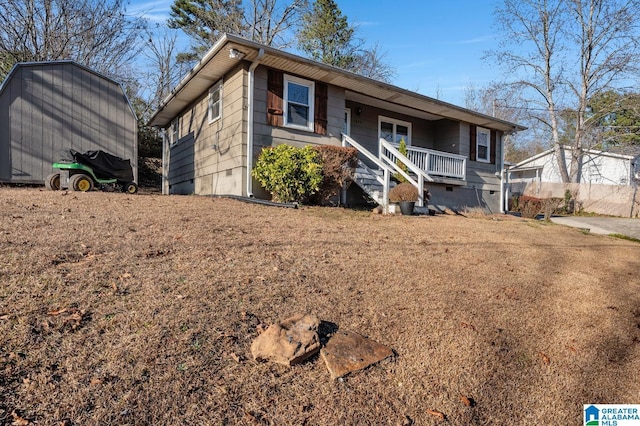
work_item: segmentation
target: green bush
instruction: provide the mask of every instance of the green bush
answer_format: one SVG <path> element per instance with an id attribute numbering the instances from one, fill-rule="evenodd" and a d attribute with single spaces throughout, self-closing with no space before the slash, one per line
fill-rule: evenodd
<path id="1" fill-rule="evenodd" d="M 257 179 L 264 188 L 272 194 L 274 201 L 285 202 L 304 202 L 319 189 L 322 182 L 322 163 L 318 152 L 310 146 L 299 148 L 283 144 L 275 147 L 270 147 L 263 149 L 252 172 L 253 177 Z"/>

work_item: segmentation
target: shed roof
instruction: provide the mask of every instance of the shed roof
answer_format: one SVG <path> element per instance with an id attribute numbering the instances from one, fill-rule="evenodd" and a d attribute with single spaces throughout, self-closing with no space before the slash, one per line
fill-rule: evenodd
<path id="1" fill-rule="evenodd" d="M 123 86 L 119 81 L 104 74 L 94 70 L 73 60 L 54 60 L 50 61 L 22 62 L 15 63 L 5 78 L 0 85 L 0 96 L 9 84 L 9 82 L 18 69 L 22 67 L 37 67 L 49 65 L 67 65 L 69 64 L 82 69 L 116 85 L 119 86 L 133 116 L 137 118 L 137 116 Z"/>
<path id="2" fill-rule="evenodd" d="M 344 88 L 352 98 L 371 98 L 381 100 L 415 112 L 418 115 L 453 119 L 507 132 L 521 131 L 527 128 L 517 124 L 485 115 L 395 86 L 359 75 L 251 41 L 237 36 L 224 34 L 173 90 L 150 119 L 149 125 L 154 126 L 165 127 L 185 108 L 238 63 L 239 59 L 250 61 L 259 59 L 260 64 L 311 79 Z M 240 56 L 231 54 L 232 50 L 239 52 Z"/>

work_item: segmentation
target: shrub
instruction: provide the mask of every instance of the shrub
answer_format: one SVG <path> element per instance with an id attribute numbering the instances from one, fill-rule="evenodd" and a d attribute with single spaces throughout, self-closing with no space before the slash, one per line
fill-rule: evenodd
<path id="1" fill-rule="evenodd" d="M 310 201 L 315 204 L 328 204 L 331 198 L 339 194 L 343 187 L 348 187 L 352 180 L 355 169 L 357 165 L 357 149 L 351 148 L 326 145 L 314 146 L 321 159 L 323 180 L 318 191 L 312 196 Z"/>
<path id="2" fill-rule="evenodd" d="M 401 138 L 398 149 L 398 151 L 406 157 L 408 156 L 408 149 L 404 138 Z M 402 183 L 407 182 L 407 179 L 400 173 L 396 172 L 393 177 L 398 183 Z M 406 173 L 408 173 L 408 168 L 406 164 L 397 159 L 396 164 L 400 169 Z"/>
<path id="3" fill-rule="evenodd" d="M 524 218 L 534 218 L 542 212 L 543 208 L 542 199 L 534 197 L 523 195 L 519 197 L 517 205 L 517 211 L 519 211 Z"/>
<path id="4" fill-rule="evenodd" d="M 550 216 L 562 205 L 563 199 L 559 198 L 544 198 L 544 199 L 528 196 L 520 196 L 518 200 L 518 206 L 517 211 L 521 212 L 522 217 L 527 218 L 534 218 L 543 212 L 545 220 L 549 220 Z"/>
<path id="5" fill-rule="evenodd" d="M 419 193 L 417 188 L 413 185 L 407 182 L 405 182 L 397 185 L 389 191 L 389 198 L 391 202 L 395 203 L 403 201 L 411 201 L 416 202 L 419 198 Z"/>
<path id="6" fill-rule="evenodd" d="M 309 146 L 298 148 L 289 145 L 284 144 L 274 147 L 270 147 L 263 149 L 252 172 L 252 176 L 256 178 L 265 189 L 271 193 L 275 201 L 284 202 L 304 202 L 314 193 L 319 190 L 322 179 L 322 170 L 321 159 L 318 151 Z"/>

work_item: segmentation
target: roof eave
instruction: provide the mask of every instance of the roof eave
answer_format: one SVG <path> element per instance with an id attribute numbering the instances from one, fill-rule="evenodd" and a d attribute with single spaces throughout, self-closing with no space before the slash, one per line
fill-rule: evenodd
<path id="1" fill-rule="evenodd" d="M 263 48 L 264 56 L 261 61 L 266 67 L 271 62 L 284 62 L 289 64 L 292 68 L 297 64 L 314 74 L 316 80 L 342 87 L 347 90 L 369 95 L 388 102 L 397 103 L 404 102 L 414 104 L 414 108 L 446 118 L 454 118 L 458 120 L 511 133 L 526 130 L 524 126 L 476 112 L 386 83 L 356 74 L 267 46 L 236 36 L 224 34 L 163 101 L 149 121 L 150 126 L 166 127 L 178 112 L 175 110 L 184 108 L 196 98 L 183 96 L 183 100 L 170 111 L 166 108 L 178 99 L 188 86 L 193 84 L 199 73 L 226 48 L 235 47 L 240 47 L 245 55 L 244 60 L 252 61 L 257 55 L 259 50 Z M 224 74 L 230 70 L 233 64 L 229 63 L 229 69 L 220 70 L 219 74 Z M 209 78 L 210 84 L 216 83 Z M 370 95 L 377 92 L 378 96 Z"/>

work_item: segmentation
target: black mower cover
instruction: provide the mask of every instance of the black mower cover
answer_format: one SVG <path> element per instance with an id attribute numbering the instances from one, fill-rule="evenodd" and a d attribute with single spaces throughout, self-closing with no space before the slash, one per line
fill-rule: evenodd
<path id="1" fill-rule="evenodd" d="M 80 153 L 70 148 L 67 153 L 71 155 L 71 158 L 65 153 L 66 160 L 70 160 L 92 168 L 94 173 L 98 179 L 117 179 L 119 183 L 126 183 L 133 182 L 134 178 L 132 167 L 129 159 L 126 160 L 101 150 L 93 151 L 88 151 L 84 153 Z"/>

